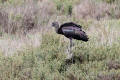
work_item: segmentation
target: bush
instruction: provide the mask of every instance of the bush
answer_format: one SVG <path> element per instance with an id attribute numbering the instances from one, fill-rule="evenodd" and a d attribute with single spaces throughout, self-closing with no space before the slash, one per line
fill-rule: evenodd
<path id="1" fill-rule="evenodd" d="M 2 9 L 0 11 L 0 15 L 3 20 L 0 21 L 1 27 L 1 31 L 8 33 L 16 34 L 17 33 L 22 34 L 20 33 L 25 34 L 29 32 L 34 29 L 38 29 L 42 27 L 41 26 L 45 25 L 43 26 L 47 25 L 48 21 L 49 23 L 50 18 L 55 12 L 56 10 L 52 7 L 54 7 L 54 4 L 48 1 L 42 1 L 41 3 L 37 3 L 33 1 L 29 1 L 25 2 L 22 4 L 15 6 L 17 5 L 9 4 L 7 7 L 7 4 L 5 8 L 4 5 L 1 5 Z M 49 5 L 50 6 L 45 6 L 45 5 Z"/>
<path id="2" fill-rule="evenodd" d="M 64 0 L 65 1 L 58 0 L 54 0 L 55 4 L 56 4 L 57 10 L 64 14 L 71 15 L 72 15 L 72 10 L 74 3 L 72 1 Z"/>
<path id="3" fill-rule="evenodd" d="M 6 57 L 2 55 L 0 55 L 1 59 L 0 57 L 0 79 L 33 79 L 31 80 L 38 79 L 43 79 L 47 80 L 52 79 L 50 80 L 57 79 L 64 79 L 62 80 L 69 79 L 80 79 L 84 80 L 88 79 L 92 80 L 97 79 L 106 79 L 116 77 L 116 79 L 119 78 L 118 75 L 120 72 L 118 67 L 116 70 L 115 70 L 108 68 L 112 66 L 108 63 L 108 61 L 119 61 L 120 57 L 119 50 L 120 50 L 120 46 L 118 43 L 120 42 L 112 42 L 112 44 L 106 43 L 107 45 L 99 43 L 101 42 L 96 40 L 95 40 L 92 38 L 90 38 L 89 42 L 85 43 L 80 41 L 74 40 L 74 45 L 73 52 L 77 57 L 75 58 L 76 60 L 74 64 L 66 64 L 65 55 L 66 46 L 68 46 L 67 42 L 66 42 L 62 40 L 61 42 L 61 36 L 58 35 L 50 32 L 50 35 L 48 31 L 48 33 L 44 33 L 42 37 L 42 42 L 40 46 L 36 48 L 30 47 L 22 51 L 16 52 L 18 53 L 13 56 L 9 57 Z M 113 77 L 109 76 L 109 75 L 113 74 Z M 81 59 L 82 61 L 79 60 Z"/>
<path id="4" fill-rule="evenodd" d="M 108 3 L 112 3 L 116 1 L 114 0 L 102 0 Z"/>
<path id="5" fill-rule="evenodd" d="M 111 19 L 115 18 L 116 19 L 117 17 L 117 20 L 120 16 L 119 17 L 120 10 L 118 5 L 114 4 L 109 4 L 102 2 L 98 2 L 86 0 L 85 1 L 81 1 L 81 3 L 76 6 L 74 6 L 73 11 L 74 16 L 77 18 L 82 19 L 80 18 L 85 19 L 98 19 L 96 20 L 105 19 Z"/>
<path id="6" fill-rule="evenodd" d="M 73 10 L 74 13 L 76 13 L 76 15 L 70 17 L 66 16 L 71 13 L 72 8 L 74 8 L 74 5 L 73 4 L 75 2 L 71 3 L 71 1 L 65 0 L 63 2 L 60 3 L 55 3 L 62 5 L 58 7 L 58 10 L 60 10 L 61 13 L 63 9 L 63 13 L 62 14 L 58 13 L 58 14 L 55 14 L 56 12 L 55 6 L 54 3 L 49 0 L 41 0 L 36 3 L 37 1 L 33 2 L 31 2 L 32 0 L 30 0 L 30 3 L 29 0 L 25 2 L 24 4 L 17 5 L 6 3 L 2 5 L 0 10 L 0 18 L 2 19 L 0 20 L 0 28 L 2 33 L 0 33 L 0 34 L 3 34 L 3 32 L 12 33 L 14 34 L 19 32 L 22 32 L 26 34 L 28 32 L 34 29 L 37 29 L 38 31 L 36 34 L 33 34 L 26 35 L 26 37 L 19 38 L 11 35 L 3 35 L 3 37 L 0 38 L 0 80 L 13 80 L 16 79 L 16 80 L 104 80 L 105 79 L 111 79 L 112 80 L 116 79 L 116 80 L 119 80 L 120 78 L 120 63 L 119 62 L 120 61 L 120 36 L 119 35 L 120 34 L 120 20 L 115 20 L 112 18 L 112 20 L 105 20 L 106 15 L 105 14 L 107 14 L 107 12 L 113 13 L 114 14 L 114 10 L 111 10 L 111 4 L 105 4 L 100 3 L 99 5 L 98 3 L 91 2 L 87 0 L 87 1 L 82 2 L 83 0 L 81 0 L 81 3 L 80 4 L 76 4 L 76 11 Z M 73 40 L 74 46 L 73 45 L 72 51 L 74 55 L 73 61 L 70 60 L 66 60 L 66 50 L 67 50 L 67 46 L 69 45 L 69 39 L 63 38 L 64 36 L 56 34 L 54 31 L 51 30 L 51 23 L 53 20 L 58 20 L 60 23 L 63 23 L 68 21 L 72 21 L 77 23 L 80 23 L 80 25 L 83 25 L 83 29 L 84 29 L 89 37 L 89 41 L 88 42 L 82 42 L 83 41 Z M 22 46 L 22 50 L 16 50 L 17 48 L 15 48 L 20 46 L 21 47 L 23 41 L 23 44 L 28 44 L 27 46 Z M 93 18 L 96 19 L 98 17 L 98 18 L 103 18 L 104 20 L 96 21 L 96 20 L 93 20 L 91 18 Z M 15 52 L 16 54 L 13 54 L 14 53 L 14 51 L 12 52 L 12 50 L 16 50 Z M 10 54 L 10 55 L 5 56 L 5 52 L 6 52 L 6 54 Z M 37 47 L 36 46 L 35 47 L 33 45 L 37 44 Z M 84 18 L 84 19 L 81 19 L 81 17 Z M 103 7 L 106 7 L 103 9 Z M 84 20 L 84 19 L 87 19 L 87 20 Z M 5 40 L 4 40 L 4 37 L 5 37 Z M 36 40 L 36 37 L 38 40 Z M 24 40 L 26 43 L 24 43 Z M 96 9 L 98 8 L 99 10 Z M 96 1 L 96 0 L 94 0 L 94 1 Z M 70 3 L 69 5 L 68 3 Z M 93 12 L 94 14 L 92 14 Z M 77 17 L 75 18 L 75 16 Z M 89 21 L 88 19 L 90 19 Z M 39 28 L 41 29 L 39 30 Z M 25 39 L 27 37 L 27 39 Z M 33 39 L 34 37 L 35 39 Z M 32 39 L 31 41 L 30 39 Z M 11 52 L 13 53 L 11 54 Z M 64 14 L 67 14 L 67 15 Z M 110 15 L 111 16 L 111 14 Z"/>

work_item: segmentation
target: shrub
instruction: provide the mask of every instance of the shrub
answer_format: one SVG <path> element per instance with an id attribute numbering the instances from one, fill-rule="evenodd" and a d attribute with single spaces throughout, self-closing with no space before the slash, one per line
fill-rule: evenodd
<path id="1" fill-rule="evenodd" d="M 72 10 L 74 3 L 74 2 L 66 0 L 63 1 L 59 0 L 54 0 L 55 4 L 56 4 L 57 10 L 64 14 L 71 15 L 72 15 Z"/>
<path id="2" fill-rule="evenodd" d="M 73 12 L 75 16 L 75 17 L 81 19 L 79 18 L 88 19 L 92 19 L 90 18 L 99 20 L 102 19 L 108 19 L 115 18 L 119 18 L 119 16 L 120 10 L 118 5 L 114 4 L 109 4 L 102 2 L 98 2 L 86 0 L 85 1 L 81 1 L 81 3 L 79 5 L 75 6 L 74 5 Z"/>
<path id="3" fill-rule="evenodd" d="M 114 0 L 102 0 L 108 3 L 112 3 L 116 1 Z"/>
<path id="4" fill-rule="evenodd" d="M 49 21 L 50 17 L 54 14 L 56 10 L 52 7 L 54 7 L 54 4 L 46 0 L 47 1 L 41 1 L 43 2 L 39 3 L 32 1 L 28 1 L 20 5 L 16 5 L 18 6 L 10 4 L 8 5 L 10 6 L 6 6 L 4 9 L 4 5 L 1 6 L 2 8 L 0 15 L 3 20 L 0 21 L 1 25 L 2 29 L 1 27 L 1 31 L 3 31 L 7 33 L 11 33 L 13 34 L 20 33 L 25 34 L 34 29 L 37 29 L 41 27 L 39 26 L 47 25 L 47 24 Z M 48 5 L 50 6 L 45 6 Z"/>

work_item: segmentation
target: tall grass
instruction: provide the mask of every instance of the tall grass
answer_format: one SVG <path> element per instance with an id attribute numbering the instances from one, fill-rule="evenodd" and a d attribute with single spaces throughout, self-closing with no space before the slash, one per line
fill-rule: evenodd
<path id="1" fill-rule="evenodd" d="M 4 57 L 2 54 L 0 60 L 1 61 L 0 64 L 1 65 L 0 69 L 1 79 L 20 79 L 26 80 L 24 79 L 29 79 L 33 80 L 34 79 L 38 80 L 40 79 L 51 80 L 56 79 L 54 80 L 61 79 L 68 79 L 70 80 L 70 77 L 77 79 L 75 80 L 79 79 L 92 80 L 92 79 L 101 78 L 101 76 L 107 75 L 114 74 L 113 76 L 116 76 L 120 74 L 119 69 L 119 65 L 117 69 L 113 67 L 110 69 L 109 70 L 110 65 L 106 65 L 110 62 L 113 61 L 118 61 L 119 63 L 120 56 L 119 52 L 120 50 L 119 40 L 118 42 L 113 42 L 112 45 L 96 45 L 96 40 L 92 39 L 90 39 L 90 41 L 86 43 L 84 43 L 80 41 L 74 41 L 75 46 L 73 50 L 73 52 L 78 58 L 79 59 L 75 58 L 75 63 L 73 64 L 66 64 L 65 59 L 65 51 L 67 48 L 67 42 L 60 41 L 60 36 L 52 33 L 50 34 L 44 34 L 42 38 L 43 41 L 42 41 L 41 45 L 37 48 L 30 47 L 22 51 L 16 52 L 18 53 L 11 57 Z M 112 65 L 114 66 L 115 64 L 113 63 Z M 116 79 L 119 77 L 115 77 Z"/>
<path id="2" fill-rule="evenodd" d="M 0 17 L 3 19 L 0 22 L 0 80 L 119 80 L 120 78 L 120 53 L 119 55 L 120 49 L 120 41 L 119 37 L 120 23 L 119 17 L 114 17 L 117 11 L 119 14 L 119 9 L 117 4 L 114 1 L 113 4 L 106 3 L 102 4 L 104 0 L 103 1 L 91 0 L 90 2 L 86 0 L 86 2 L 82 0 L 76 0 L 73 2 L 65 0 L 66 1 L 61 1 L 53 0 L 55 1 L 43 0 L 38 1 L 28 0 L 22 1 L 18 4 L 17 0 L 8 0 L 7 2 L 1 3 Z M 73 63 L 66 60 L 66 51 L 69 44 L 69 40 L 63 36 L 56 34 L 53 30 L 51 26 L 51 21 L 57 21 L 61 24 L 68 21 L 73 21 L 83 26 L 82 28 L 85 30 L 89 38 L 89 42 L 84 42 L 76 40 L 73 40 L 74 46 L 72 51 L 74 55 L 75 55 L 73 59 Z M 99 14 L 100 16 L 103 15 L 100 19 L 96 19 L 96 15 L 91 14 L 94 12 L 96 14 L 100 12 L 94 7 L 98 7 L 105 14 Z M 112 7 L 113 11 L 109 13 L 113 15 L 108 16 L 111 18 L 106 19 L 106 12 Z M 108 5 L 105 10 L 103 8 L 104 5 Z M 85 16 L 83 15 L 87 14 L 87 16 L 81 18 L 81 16 Z M 116 4 L 118 7 L 114 8 Z M 81 12 L 79 8 L 83 10 Z M 77 9 L 79 11 L 73 11 Z M 70 11 L 71 14 L 69 14 L 69 9 Z M 112 0 L 107 0 L 110 1 Z"/>

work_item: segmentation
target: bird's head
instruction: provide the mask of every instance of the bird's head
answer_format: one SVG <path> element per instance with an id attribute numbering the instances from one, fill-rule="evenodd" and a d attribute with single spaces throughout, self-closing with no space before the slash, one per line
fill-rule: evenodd
<path id="1" fill-rule="evenodd" d="M 52 27 L 56 27 L 54 28 L 59 27 L 59 23 L 57 22 L 52 22 Z"/>
<path id="2" fill-rule="evenodd" d="M 52 22 L 52 27 L 54 27 L 56 31 L 57 33 L 59 28 L 59 23 L 57 22 Z"/>

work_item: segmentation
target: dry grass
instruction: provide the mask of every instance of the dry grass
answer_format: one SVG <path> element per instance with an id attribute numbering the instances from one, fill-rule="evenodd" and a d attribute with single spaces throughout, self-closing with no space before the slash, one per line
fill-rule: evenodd
<path id="1" fill-rule="evenodd" d="M 89 33 L 91 38 L 96 37 L 96 38 L 98 42 L 98 43 L 103 44 L 107 44 L 105 43 L 110 44 L 111 44 L 118 41 L 119 35 L 120 34 L 118 24 L 119 26 L 119 21 L 115 20 L 104 20 L 102 21 L 98 21 L 100 22 L 96 21 L 92 24 L 91 24 L 89 28 L 88 35 Z"/>
<path id="2" fill-rule="evenodd" d="M 116 18 L 120 18 L 120 14 L 119 16 L 120 11 L 119 6 L 115 4 L 108 4 L 104 2 L 99 2 L 99 3 L 92 0 L 83 0 L 85 1 L 81 1 L 81 3 L 75 6 L 74 7 L 73 12 L 76 18 L 82 19 L 80 18 L 85 19 L 91 19 L 91 18 L 99 20 L 102 19 L 107 19 Z"/>
<path id="3" fill-rule="evenodd" d="M 42 41 L 42 36 L 40 32 L 36 32 L 38 33 L 30 33 L 25 36 L 23 36 L 19 37 L 21 36 L 16 37 L 18 36 L 14 37 L 16 36 L 6 35 L 9 37 L 5 37 L 5 36 L 0 38 L 0 48 L 3 54 L 3 55 L 7 56 L 11 56 L 18 52 L 18 51 L 22 51 L 26 49 L 28 47 L 39 47 Z"/>
<path id="4" fill-rule="evenodd" d="M 117 3 L 112 4 L 104 3 L 104 5 L 102 1 L 98 2 L 98 0 L 76 0 L 72 3 L 66 0 L 61 3 L 64 7 L 63 6 L 61 10 L 57 10 L 59 3 L 57 5 L 54 1 L 46 0 L 38 0 L 40 1 L 26 0 L 16 4 L 17 0 L 10 0 L 1 5 L 0 14 L 0 18 L 3 18 L 0 21 L 0 80 L 15 80 L 13 79 L 20 80 L 108 80 L 115 80 L 113 79 L 119 80 L 120 78 L 119 74 L 120 74 L 120 67 L 118 62 L 116 62 L 120 60 L 120 41 L 119 37 L 120 33 L 120 29 L 119 10 Z M 74 63 L 65 60 L 65 55 L 68 44 L 68 39 L 61 35 L 56 34 L 51 27 L 51 23 L 54 21 L 58 21 L 61 24 L 65 22 L 72 21 L 78 23 L 82 25 L 89 37 L 89 41 L 86 43 L 77 40 L 73 40 L 74 43 L 73 52 L 75 56 L 74 59 Z M 72 16 L 68 16 L 68 11 L 69 7 L 68 3 L 72 4 L 73 12 Z M 64 10 L 64 12 L 61 11 Z"/>
<path id="5" fill-rule="evenodd" d="M 8 33 L 16 34 L 17 33 L 21 34 L 25 34 L 31 30 L 35 29 L 39 29 L 42 27 L 40 26 L 45 26 L 47 22 L 48 24 L 50 17 L 54 14 L 56 10 L 54 8 L 54 4 L 49 1 L 45 0 L 41 2 L 38 2 L 38 4 L 35 0 L 35 2 L 31 0 L 30 1 L 26 1 L 26 2 L 17 6 L 10 5 L 5 7 L 4 9 L 4 5 L 2 6 L 0 7 L 2 7 L 1 14 L 0 13 L 1 18 L 2 18 L 4 19 L 0 21 L 1 23 L 1 29 L 3 30 L 0 30 Z M 48 5 L 47 7 L 45 6 Z"/>

